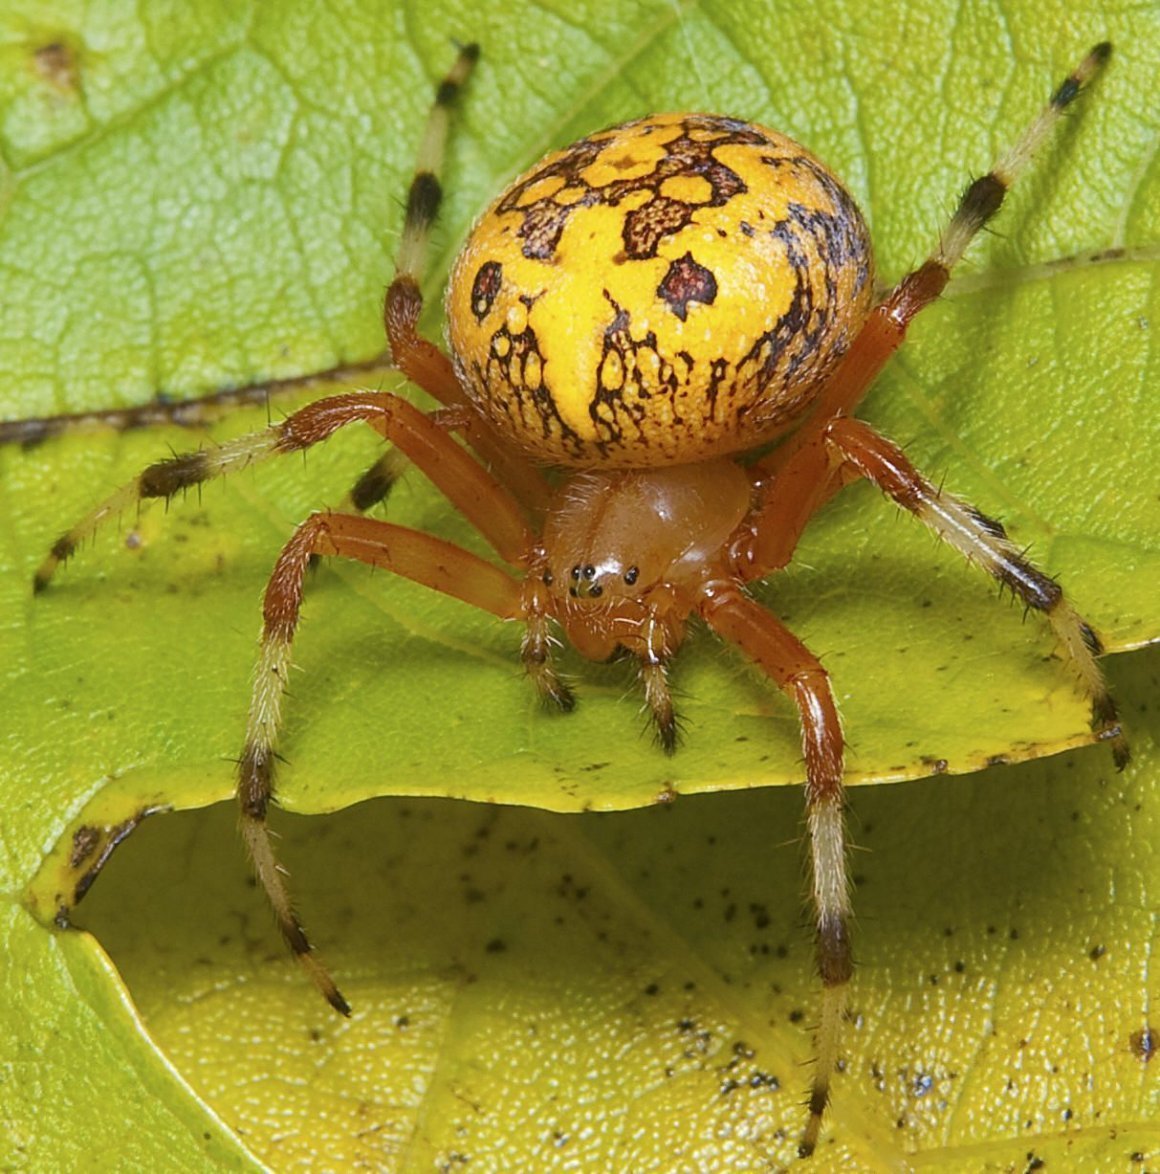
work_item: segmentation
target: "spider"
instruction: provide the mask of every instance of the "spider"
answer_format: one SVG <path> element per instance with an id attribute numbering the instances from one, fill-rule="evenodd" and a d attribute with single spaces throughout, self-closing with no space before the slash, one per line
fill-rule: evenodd
<path id="1" fill-rule="evenodd" d="M 586 659 L 633 656 L 659 744 L 672 754 L 679 736 L 667 672 L 694 616 L 752 660 L 796 706 L 801 726 L 816 959 L 822 991 L 802 1156 L 815 1150 L 838 1056 L 846 988 L 853 970 L 844 825 L 843 734 L 828 674 L 808 648 L 747 592 L 749 585 L 787 566 L 811 516 L 843 486 L 864 477 L 1047 619 L 1092 708 L 1092 728 L 1123 768 L 1129 751 L 1099 667 L 1100 640 L 1052 579 L 1029 563 L 998 522 L 929 482 L 898 446 L 852 414 L 920 311 L 941 295 L 953 268 L 1067 107 L 1111 55 L 1107 43 L 1092 48 L 993 170 L 969 184 L 931 255 L 876 303 L 872 245 L 858 206 L 822 162 L 786 136 L 738 119 L 691 113 L 658 114 L 600 131 L 545 158 L 504 190 L 477 221 L 453 267 L 446 296 L 449 354 L 418 333 L 427 240 L 441 201 L 440 171 L 452 110 L 480 52 L 466 45 L 435 95 L 411 184 L 394 277 L 385 297 L 385 325 L 396 367 L 440 405 L 427 412 L 391 392 L 357 392 L 321 399 L 257 434 L 156 462 L 59 537 L 34 577 L 37 592 L 101 523 L 147 498 L 166 498 L 260 460 L 309 448 L 351 422 L 365 421 L 392 445 L 355 485 L 348 512 L 315 512 L 299 525 L 277 559 L 264 595 L 261 646 L 236 785 L 243 837 L 285 939 L 332 1007 L 348 1015 L 349 1005 L 309 944 L 275 855 L 267 818 L 274 791 L 281 704 L 308 566 L 319 556 L 338 556 L 385 568 L 525 627 L 520 652 L 528 677 L 548 706 L 570 711 L 575 696 L 553 663 L 557 628 Z M 479 532 L 506 567 L 424 532 L 363 515 L 389 492 L 402 458 L 418 467 Z"/>

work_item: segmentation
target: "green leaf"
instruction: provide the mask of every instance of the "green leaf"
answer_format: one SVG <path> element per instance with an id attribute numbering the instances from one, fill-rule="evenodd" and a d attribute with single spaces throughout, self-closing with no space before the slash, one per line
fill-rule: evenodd
<path id="1" fill-rule="evenodd" d="M 143 13 L 8 2 L 0 12 L 0 418 L 27 418 L 196 395 L 371 359 L 382 350 L 381 299 L 424 113 L 455 36 L 485 43 L 448 156 L 448 202 L 430 282 L 428 329 L 438 337 L 440 280 L 472 216 L 504 181 L 546 149 L 602 124 L 663 107 L 715 109 L 760 120 L 797 136 L 835 166 L 869 215 L 884 280 L 896 279 L 929 248 L 967 175 L 981 173 L 1094 40 L 1115 40 L 1113 64 L 1040 157 L 946 301 L 926 313 L 866 412 L 947 485 L 1006 521 L 1117 649 L 1155 640 L 1160 482 L 1142 456 L 1155 449 L 1156 128 L 1148 94 L 1160 55 L 1155 18 L 1129 5 L 995 13 L 932 3 L 902 7 L 672 4 L 428 6 L 420 26 L 401 5 L 148 5 Z M 47 922 L 107 841 L 89 836 L 159 804 L 190 808 L 227 797 L 245 715 L 262 583 L 279 546 L 310 509 L 337 502 L 376 448 L 353 433 L 300 460 L 266 466 L 104 532 L 35 603 L 27 581 L 54 534 L 164 451 L 203 442 L 172 428 L 133 435 L 92 428 L 28 449 L 0 449 L 0 568 L 6 947 L 21 980 L 1 1015 L 20 1024 L 0 1050 L 0 1104 L 42 1164 L 67 1164 L 99 1110 L 114 1142 L 144 1100 L 157 1117 L 132 1144 L 183 1163 L 226 1162 L 240 1151 L 147 1042 L 90 939 L 40 930 L 16 903 L 52 844 L 61 845 L 28 900 Z M 380 1051 L 401 1005 L 429 1006 L 400 1126 L 409 1139 L 399 1165 L 450 1149 L 455 1116 L 424 1096 L 432 1068 L 494 1072 L 486 1030 L 535 967 L 538 1035 L 639 1043 L 655 1073 L 700 1044 L 660 1030 L 686 1016 L 676 987 L 654 1008 L 641 975 L 696 957 L 696 990 L 712 985 L 712 1039 L 681 1085 L 699 1105 L 721 1081 L 723 1039 L 753 1044 L 785 1090 L 766 1116 L 759 1085 L 743 1110 L 723 1094 L 714 1130 L 796 1132 L 799 1071 L 814 999 L 804 936 L 782 929 L 790 957 L 749 956 L 753 989 L 797 992 L 778 1006 L 741 1000 L 732 977 L 751 937 L 709 951 L 642 881 L 712 864 L 704 827 L 678 804 L 665 860 L 629 832 L 558 832 L 537 880 L 477 939 L 459 924 L 423 944 L 430 885 L 406 882 L 371 835 L 353 855 L 334 831 L 296 863 L 296 887 L 338 973 L 365 976 L 347 1061 L 331 1091 L 309 1076 L 347 1029 L 326 1022 L 258 919 L 238 959 L 167 965 L 149 995 L 112 917 L 102 929 L 154 1036 L 204 1098 L 269 1161 L 286 1084 L 300 1090 L 290 1132 L 305 1148 L 374 1133 L 318 1115 L 329 1096 L 358 1109 L 342 1072 L 385 1101 Z M 679 664 L 688 745 L 668 761 L 642 735 L 624 669 L 567 662 L 582 684 L 582 709 L 566 720 L 541 714 L 514 666 L 519 634 L 457 604 L 355 566 L 328 566 L 314 579 L 296 659 L 303 671 L 288 702 L 282 801 L 291 810 L 320 813 L 385 793 L 493 799 L 564 811 L 639 806 L 674 794 L 799 780 L 796 724 L 790 707 L 700 633 Z M 851 781 L 910 777 L 1083 743 L 1087 718 L 1041 627 L 995 605 L 989 586 L 861 486 L 812 525 L 795 566 L 762 595 L 821 654 L 834 677 L 851 743 Z M 877 1058 L 889 1095 L 840 1088 L 835 1133 L 847 1145 L 942 1147 L 998 1137 L 1048 1136 L 1038 1086 L 1016 1086 L 1007 1116 L 978 1108 L 999 1078 L 962 1060 L 960 1020 L 978 1052 L 978 987 L 906 1017 L 905 975 L 937 954 L 945 904 L 917 928 L 899 921 L 916 904 L 905 879 L 927 869 L 933 889 L 949 888 L 939 827 L 1010 828 L 981 862 L 964 845 L 948 901 L 1021 900 L 1027 861 L 1016 831 L 1034 822 L 1042 847 L 1117 858 L 1143 899 L 1153 890 L 1145 820 L 1115 833 L 1087 805 L 1088 848 L 1061 815 L 1057 835 L 1019 803 L 1004 817 L 992 803 L 1038 778 L 1042 804 L 1085 771 L 1076 805 L 1107 767 L 1099 751 L 1051 765 L 859 797 L 911 833 L 891 851 L 855 831 L 899 877 L 862 886 L 859 998 L 874 1042 L 849 1055 Z M 558 951 L 543 876 L 609 874 L 617 835 L 627 836 L 622 879 L 602 895 L 626 945 L 625 962 Z M 482 820 L 510 821 L 517 845 L 568 821 L 416 803 L 411 809 L 440 830 L 414 850 L 444 884 Z M 797 833 L 796 793 L 698 799 L 694 809 L 769 846 Z M 208 887 L 181 843 L 203 855 L 221 816 L 149 824 L 146 868 L 177 867 L 175 886 Z M 894 1074 L 954 1069 L 982 1090 L 951 1126 L 921 1097 L 908 1110 Z M 177 907 L 183 891 L 163 889 L 166 908 L 140 934 L 175 952 L 246 922 Z M 757 845 L 733 853 L 748 903 L 768 903 L 787 928 L 799 918 L 799 880 L 767 872 Z M 271 1049 L 309 1023 L 323 1038 L 297 1077 L 279 1073 L 257 1122 L 239 1117 L 239 1099 L 281 1062 Z M 639 1102 L 605 1079 L 584 1106 L 652 1133 L 676 1111 L 668 1093 Z M 391 499 L 392 518 L 479 545 L 417 478 Z M 1069 915 L 1060 903 L 1051 952 L 1076 1006 L 1105 971 L 1064 963 Z M 1121 1030 L 1095 1083 L 1114 1087 L 1119 1122 L 1147 1116 L 1129 1096 Z M 578 968 L 583 991 L 606 985 L 624 997 L 581 1021 L 558 1019 Z M 483 956 L 498 988 L 473 1000 L 467 1021 L 437 1010 L 439 988 L 457 1003 Z M 1091 904 L 1092 925 L 1116 925 L 1119 962 L 1147 947 L 1138 921 Z M 372 910 L 388 961 L 341 935 L 352 908 Z M 970 973 L 994 985 L 1017 960 L 974 944 Z M 264 1022 L 249 1071 L 224 1024 Z M 13 1091 L 26 1070 L 50 1088 L 55 1116 Z M 131 910 L 148 878 L 116 896 L 111 874 L 94 897 Z M 262 426 L 260 409 L 229 416 L 214 439 Z M 1118 1008 L 1147 1006 L 1130 976 L 1107 992 Z M 480 1105 L 514 1105 L 518 1081 L 487 1084 Z M 915 1033 L 934 1023 L 948 1050 L 922 1052 Z M 1124 669 L 1121 697 L 1142 696 L 1141 666 Z M 374 809 L 385 843 L 402 807 Z M 1019 1008 L 1038 990 L 1013 981 L 1003 988 Z M 607 822 L 627 829 L 666 817 L 643 812 Z M 97 1052 L 84 1035 L 97 1021 L 113 1025 Z M 636 936 L 643 924 L 666 938 L 658 952 Z M 30 1061 L 55 1029 L 62 1052 Z M 517 1123 L 489 1112 L 487 1126 L 510 1136 Z M 207 1019 L 180 1020 L 186 994 Z M 513 883 L 489 866 L 485 889 Z M 528 940 L 551 942 L 539 964 Z M 221 883 L 241 887 L 242 861 Z"/>
<path id="2" fill-rule="evenodd" d="M 693 798 L 630 813 L 575 815 L 437 800 L 381 800 L 327 817 L 283 817 L 283 852 L 308 905 L 324 957 L 341 977 L 355 1016 L 342 1021 L 317 998 L 272 939 L 262 897 L 248 885 L 228 808 L 150 820 L 126 843 L 86 902 L 83 921 L 115 958 L 155 1042 L 262 1162 L 281 1170 L 323 1155 L 330 1168 L 495 1169 L 755 1170 L 791 1163 L 797 1140 L 817 994 L 810 940 L 801 923 L 800 796 L 780 788 Z M 1138 1053 L 1160 990 L 1151 966 L 1160 883 L 1154 859 L 1160 768 L 1154 695 L 1160 659 L 1153 650 L 1115 661 L 1112 672 L 1133 730 L 1136 764 L 1117 777 L 1100 748 L 959 778 L 856 791 L 851 805 L 858 887 L 857 974 L 821 1169 L 900 1169 L 911 1152 L 946 1170 L 1029 1168 L 1030 1154 L 1063 1169 L 1127 1169 L 1132 1152 L 1157 1153 L 1155 1066 Z"/>

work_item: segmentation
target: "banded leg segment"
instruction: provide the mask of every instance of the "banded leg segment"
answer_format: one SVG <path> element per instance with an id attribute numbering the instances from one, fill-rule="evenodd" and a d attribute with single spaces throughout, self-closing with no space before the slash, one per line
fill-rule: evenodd
<path id="1" fill-rule="evenodd" d="M 456 507 L 463 511 L 504 559 L 515 562 L 522 558 L 531 540 L 520 505 L 437 421 L 395 394 L 365 392 L 329 397 L 306 406 L 271 428 L 209 448 L 168 458 L 146 468 L 137 478 L 118 489 L 57 540 L 34 576 L 34 591 L 46 589 L 58 567 L 107 521 L 144 500 L 159 498 L 167 500 L 188 489 L 278 455 L 301 451 L 325 440 L 342 427 L 357 420 L 367 422 L 425 473 Z"/>
<path id="2" fill-rule="evenodd" d="M 212 478 L 221 477 L 274 455 L 278 445 L 278 426 L 227 442 L 213 449 L 206 449 L 165 459 L 147 467 L 138 477 L 122 486 L 96 506 L 56 540 L 34 575 L 33 590 L 38 593 L 47 588 L 59 567 L 73 556 L 82 543 L 92 537 L 103 524 L 147 499 L 160 498 L 167 500 L 179 493 Z"/>
<path id="3" fill-rule="evenodd" d="M 277 861 L 267 822 L 268 807 L 275 789 L 275 767 L 282 700 L 290 668 L 291 646 L 300 615 L 305 573 L 313 555 L 349 557 L 402 575 L 506 619 L 522 616 L 521 584 L 505 572 L 465 550 L 427 534 L 396 525 L 354 515 L 318 513 L 303 522 L 283 550 L 275 566 L 264 597 L 261 649 L 255 674 L 244 749 L 239 761 L 237 791 L 242 831 L 258 879 L 273 908 L 284 939 L 328 1002 L 342 1014 L 349 1014 L 349 1006 L 328 973 L 315 956 L 290 899 L 284 872 Z"/>
<path id="4" fill-rule="evenodd" d="M 522 611 L 526 626 L 521 648 L 521 660 L 525 671 L 542 702 L 566 713 L 575 709 L 576 699 L 573 689 L 558 673 L 553 662 L 553 649 L 561 643 L 552 631 L 552 601 L 545 579 L 546 563 L 539 561 L 530 567 L 523 584 Z"/>
<path id="5" fill-rule="evenodd" d="M 831 416 L 852 413 L 878 374 L 902 342 L 911 320 L 940 296 L 969 244 L 999 210 L 1007 192 L 1025 170 L 1034 152 L 1057 125 L 1062 113 L 1111 56 L 1110 43 L 1097 44 L 1056 90 L 1046 107 L 988 173 L 969 184 L 936 247 L 919 268 L 907 275 L 873 311 L 813 406 L 805 423 L 757 467 L 770 475 L 783 468 L 799 449 L 813 441 Z"/>
<path id="6" fill-rule="evenodd" d="M 674 707 L 668 673 L 669 665 L 685 638 L 686 622 L 691 606 L 687 596 L 662 583 L 651 590 L 645 600 L 646 615 L 632 646 L 640 660 L 639 676 L 658 743 L 666 754 L 674 754 L 680 742 L 681 723 Z"/>
<path id="7" fill-rule="evenodd" d="M 1097 659 L 1103 650 L 1098 636 L 1070 605 L 1057 582 L 1033 566 L 1009 538 L 1001 523 L 988 517 L 969 504 L 938 489 L 919 473 L 902 450 L 861 420 L 840 417 L 830 423 L 824 436 L 839 462 L 857 471 L 925 524 L 941 538 L 1019 597 L 1027 607 L 1043 613 L 1054 631 L 1067 663 L 1072 667 L 1092 705 L 1092 725 L 1098 739 L 1110 743 L 1116 767 L 1122 769 L 1129 761 L 1129 749 Z"/>
<path id="8" fill-rule="evenodd" d="M 848 877 L 844 825 L 845 794 L 843 784 L 844 739 L 827 673 L 813 654 L 769 612 L 733 587 L 706 593 L 697 605 L 700 614 L 722 637 L 739 647 L 793 700 L 799 714 L 806 771 L 806 800 L 812 897 L 816 918 L 816 960 L 823 987 L 821 1013 L 815 1037 L 816 1052 L 809 1101 L 809 1118 L 798 1152 L 808 1157 L 817 1145 L 823 1115 L 829 1101 L 831 1076 L 837 1065 L 846 988 L 853 971 L 850 931 L 850 882 Z"/>
<path id="9" fill-rule="evenodd" d="M 420 335 L 417 325 L 424 305 L 420 286 L 425 277 L 430 232 L 442 202 L 442 185 L 440 179 L 452 110 L 479 55 L 478 44 L 464 46 L 451 70 L 438 87 L 422 139 L 409 192 L 403 230 L 396 259 L 396 274 L 388 289 L 384 309 L 385 325 L 395 365 L 408 379 L 445 406 L 471 407 L 450 360 L 436 345 Z M 478 419 L 464 438 L 527 509 L 539 513 L 551 490 L 535 468 L 507 449 L 487 423 L 472 410 Z"/>
<path id="10" fill-rule="evenodd" d="M 472 43 L 462 46 L 452 67 L 436 90 L 435 99 L 430 110 L 416 161 L 416 167 L 409 191 L 403 232 L 396 260 L 396 272 L 399 277 L 408 277 L 418 282 L 424 274 L 430 230 L 439 210 L 442 198 L 441 174 L 450 124 L 451 114 L 461 91 L 480 55 L 479 44 Z"/>
<path id="11" fill-rule="evenodd" d="M 385 297 L 385 324 L 395 364 L 406 376 L 444 405 L 468 403 L 449 359 L 434 344 L 418 335 L 417 324 L 423 305 L 420 284 L 425 275 L 430 232 L 442 202 L 442 186 L 440 178 L 448 134 L 451 110 L 479 55 L 478 44 L 463 46 L 449 74 L 440 84 L 426 124 L 408 194 L 404 223 L 395 265 L 395 276 Z"/>

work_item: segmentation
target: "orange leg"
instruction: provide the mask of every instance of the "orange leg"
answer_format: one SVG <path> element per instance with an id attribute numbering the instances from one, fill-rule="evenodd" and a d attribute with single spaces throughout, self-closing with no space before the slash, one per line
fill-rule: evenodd
<path id="1" fill-rule="evenodd" d="M 451 112 L 479 54 L 478 45 L 467 45 L 437 90 L 423 138 L 408 196 L 404 224 L 396 262 L 396 274 L 388 289 L 384 309 L 385 324 L 394 363 L 406 377 L 446 407 L 468 408 L 474 419 L 464 438 L 533 516 L 539 516 L 551 491 L 538 470 L 502 443 L 488 423 L 471 407 L 449 358 L 437 346 L 418 334 L 418 322 L 424 305 L 419 283 L 424 279 L 430 230 L 442 201 L 441 171 Z M 389 485 L 384 478 L 367 475 L 364 480 Z"/>
<path id="2" fill-rule="evenodd" d="M 1065 109 L 1110 57 L 1111 44 L 1098 44 L 1059 87 L 1046 108 L 988 174 L 972 182 L 962 196 L 957 209 L 933 253 L 917 270 L 907 275 L 873 313 L 815 406 L 814 419 L 853 411 L 884 364 L 901 343 L 907 328 L 917 314 L 939 297 L 970 242 L 1001 208 L 1005 195 L 1029 163 L 1034 152 L 1053 129 Z"/>
<path id="3" fill-rule="evenodd" d="M 392 393 L 362 392 L 329 397 L 309 405 L 268 429 L 209 448 L 168 458 L 154 464 L 102 502 L 57 540 L 34 576 L 34 590 L 45 589 L 59 566 L 107 520 L 149 498 L 168 499 L 192 487 L 282 454 L 301 451 L 328 438 L 343 425 L 362 420 L 371 425 L 423 471 L 475 525 L 503 558 L 517 562 L 525 553 L 531 540 L 520 505 L 472 456 L 452 439 L 446 428 L 413 405 Z"/>
<path id="4" fill-rule="evenodd" d="M 362 419 L 403 452 L 469 520 L 505 560 L 512 564 L 524 561 L 533 540 L 520 506 L 507 490 L 464 449 L 453 441 L 442 422 L 394 394 L 363 392 L 332 397 L 304 407 L 279 426 L 283 432 L 278 451 L 292 451 L 318 443 L 351 420 Z"/>
<path id="5" fill-rule="evenodd" d="M 814 444 L 832 416 L 852 414 L 879 373 L 901 344 L 910 323 L 927 306 L 938 299 L 971 241 L 1001 208 L 1005 195 L 1029 164 L 1032 155 L 1052 131 L 1064 111 L 1111 56 L 1111 44 L 1097 44 L 1055 92 L 1046 107 L 988 173 L 970 183 L 937 246 L 919 268 L 904 277 L 873 311 L 814 403 L 808 418 L 794 434 L 754 467 L 760 481 L 771 485 L 777 474 L 796 458 L 799 451 Z"/>
<path id="6" fill-rule="evenodd" d="M 807 445 L 801 445 L 778 473 L 765 504 L 734 546 L 734 565 L 742 579 L 753 581 L 787 564 L 810 516 L 833 493 L 854 478 L 865 477 L 920 520 L 941 538 L 1048 619 L 1067 662 L 1071 666 L 1091 704 L 1093 729 L 1100 740 L 1110 742 L 1116 766 L 1122 769 L 1130 755 L 1115 709 L 1096 658 L 1104 651 L 1096 632 L 1071 606 L 1058 583 L 1032 565 L 1007 535 L 1003 525 L 968 503 L 941 491 L 919 473 L 902 449 L 859 419 L 841 416 L 831 419 Z"/>
<path id="7" fill-rule="evenodd" d="M 237 790 L 242 832 L 257 876 L 275 912 L 282 935 L 331 1006 L 346 1015 L 350 1006 L 315 955 L 292 905 L 283 871 L 278 864 L 266 818 L 275 783 L 276 744 L 281 714 L 281 700 L 289 672 L 292 640 L 299 620 L 305 572 L 313 555 L 346 557 L 389 570 L 509 620 L 522 616 L 521 585 L 515 578 L 473 554 L 436 537 L 396 525 L 355 515 L 316 513 L 301 524 L 283 550 L 273 570 L 264 598 L 261 650 L 255 675 L 245 745 L 239 762 Z"/>
<path id="8" fill-rule="evenodd" d="M 828 676 L 815 656 L 774 616 L 734 587 L 705 593 L 698 604 L 698 612 L 715 631 L 741 649 L 793 700 L 800 718 L 806 773 L 806 807 L 810 849 L 811 891 L 816 917 L 816 960 L 823 987 L 822 1010 L 815 1041 L 817 1050 L 809 1100 L 809 1120 L 799 1149 L 802 1157 L 813 1153 L 829 1098 L 831 1076 L 837 1063 L 846 988 L 853 970 L 849 923 L 850 905 L 844 828 L 843 735 Z"/>

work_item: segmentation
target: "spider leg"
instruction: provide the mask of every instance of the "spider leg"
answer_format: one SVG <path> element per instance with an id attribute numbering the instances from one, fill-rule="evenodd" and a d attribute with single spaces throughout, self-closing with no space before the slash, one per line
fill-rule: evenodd
<path id="1" fill-rule="evenodd" d="M 666 754 L 674 754 L 679 744 L 680 729 L 672 698 L 668 675 L 668 658 L 641 657 L 639 677 L 658 742 Z"/>
<path id="2" fill-rule="evenodd" d="M 824 434 L 812 436 L 811 442 L 797 445 L 790 458 L 774 471 L 761 461 L 752 468 L 757 506 L 733 540 L 730 555 L 733 570 L 746 582 L 762 578 L 788 565 L 805 528 L 811 518 L 846 482 L 844 471 L 836 464 L 833 451 L 825 444 Z"/>
<path id="3" fill-rule="evenodd" d="M 408 194 L 404 225 L 397 256 L 395 276 L 388 289 L 384 309 L 385 324 L 394 363 L 407 378 L 445 406 L 471 407 L 451 361 L 437 346 L 419 334 L 418 323 L 424 304 L 420 286 L 426 274 L 430 231 L 443 199 L 440 179 L 452 108 L 479 55 L 478 44 L 465 45 L 445 79 L 438 86 L 418 154 L 415 171 Z M 541 511 L 550 491 L 541 474 L 528 462 L 510 450 L 480 416 L 465 439 L 524 506 L 534 513 Z"/>
<path id="4" fill-rule="evenodd" d="M 504 618 L 516 618 L 522 614 L 520 583 L 512 576 L 471 553 L 426 533 L 355 515 L 317 512 L 300 525 L 281 553 L 271 575 L 264 598 L 261 650 L 255 675 L 244 749 L 239 761 L 237 790 L 243 835 L 257 876 L 274 910 L 282 935 L 331 1006 L 346 1016 L 351 1007 L 315 955 L 292 905 L 285 877 L 274 852 L 266 816 L 275 786 L 276 743 L 281 717 L 281 699 L 288 677 L 292 641 L 299 620 L 305 572 L 314 555 L 349 557 L 394 572 Z"/>
<path id="5" fill-rule="evenodd" d="M 168 458 L 152 465 L 99 504 L 57 540 L 34 576 L 34 591 L 45 590 L 59 566 L 105 522 L 145 499 L 168 499 L 185 490 L 278 455 L 303 450 L 326 439 L 345 424 L 360 420 L 367 422 L 411 460 L 459 507 L 507 561 L 521 560 L 531 538 L 519 503 L 464 449 L 450 438 L 446 426 L 394 394 L 364 392 L 334 396 L 310 404 L 268 429 L 209 448 Z"/>
<path id="6" fill-rule="evenodd" d="M 1043 613 L 1053 629 L 1068 664 L 1072 667 L 1092 705 L 1092 726 L 1098 739 L 1110 743 L 1116 767 L 1122 769 L 1129 761 L 1129 749 L 1097 659 L 1103 651 L 1101 643 L 1091 626 L 1073 609 L 1058 583 L 1027 561 L 999 522 L 986 516 L 970 504 L 940 490 L 920 474 L 902 450 L 861 420 L 845 417 L 832 420 L 825 432 L 826 440 L 841 461 L 874 484 L 972 562 L 979 565 L 1022 600 L 1027 607 Z"/>
<path id="7" fill-rule="evenodd" d="M 1057 89 L 1046 106 L 987 174 L 973 181 L 963 193 L 956 210 L 932 253 L 917 269 L 905 276 L 873 311 L 812 406 L 811 414 L 799 429 L 757 466 L 759 472 L 775 474 L 802 448 L 813 442 L 832 416 L 852 413 L 880 371 L 902 342 L 911 320 L 940 296 L 969 243 L 1000 209 L 1006 193 L 1028 166 L 1032 155 L 1054 128 L 1067 107 L 1110 57 L 1111 45 L 1105 42 L 1094 47 Z"/>
<path id="8" fill-rule="evenodd" d="M 559 676 L 552 662 L 552 650 L 559 642 L 552 632 L 551 623 L 553 612 L 551 600 L 542 584 L 542 569 L 534 568 L 524 581 L 523 614 L 525 621 L 525 632 L 521 647 L 521 660 L 525 671 L 543 702 L 563 712 L 572 712 L 576 703 L 575 695 L 569 684 Z"/>
<path id="9" fill-rule="evenodd" d="M 364 472 L 350 489 L 340 508 L 343 512 L 364 513 L 387 499 L 394 486 L 409 466 L 407 458 L 396 448 L 388 447 L 380 455 Z"/>
<path id="10" fill-rule="evenodd" d="M 827 673 L 813 654 L 780 621 L 736 587 L 705 590 L 698 603 L 698 612 L 719 635 L 739 647 L 793 700 L 799 714 L 806 771 L 806 810 L 809 833 L 810 888 L 816 919 L 816 960 L 823 987 L 821 1013 L 815 1037 L 816 1051 L 808 1106 L 809 1118 L 799 1149 L 800 1156 L 809 1156 L 816 1146 L 823 1116 L 829 1100 L 831 1076 L 837 1064 L 846 988 L 853 970 L 849 922 L 851 910 L 844 826 L 845 793 L 843 783 L 844 738 Z"/>

